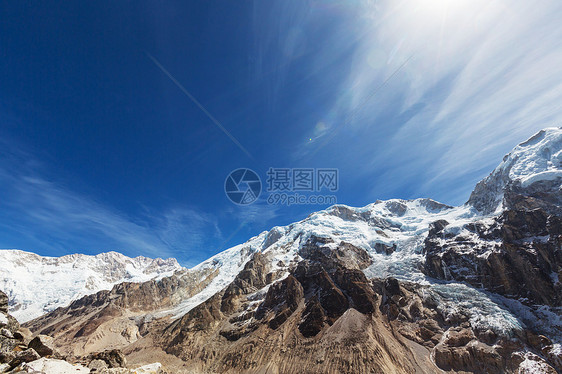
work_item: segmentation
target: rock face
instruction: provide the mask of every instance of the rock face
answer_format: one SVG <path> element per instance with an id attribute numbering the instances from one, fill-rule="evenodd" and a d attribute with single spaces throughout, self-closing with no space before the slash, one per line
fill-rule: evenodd
<path id="1" fill-rule="evenodd" d="M 304 260 L 286 277 L 270 285 L 266 294 L 257 298 L 252 289 L 241 290 L 237 295 L 239 301 L 234 308 L 222 308 L 226 293 L 211 298 L 162 331 L 157 333 L 155 339 L 165 351 L 189 361 L 196 367 L 203 364 L 206 372 L 223 372 L 234 369 L 241 372 L 265 372 L 269 371 L 312 373 L 352 373 L 389 372 L 405 373 L 417 370 L 429 373 L 439 371 L 431 362 L 416 364 L 416 355 L 405 348 L 379 320 L 378 303 L 379 297 L 374 291 L 371 283 L 360 270 L 346 268 L 340 259 L 341 252 L 347 245 L 329 251 L 318 238 L 311 238 L 305 247 L 307 255 L 322 261 Z M 350 251 L 356 263 L 363 257 L 363 253 L 358 249 Z M 258 253 L 249 263 L 251 268 L 264 257 Z M 247 305 L 253 301 L 257 304 L 254 310 L 248 310 Z M 227 289 L 242 282 L 238 278 Z M 367 353 L 369 349 L 378 353 L 374 357 Z M 412 363 L 403 357 L 410 357 Z"/>
<path id="2" fill-rule="evenodd" d="M 465 226 L 460 234 L 447 233 L 445 225 L 441 222 L 434 224 L 425 242 L 424 250 L 426 254 L 425 267 L 427 274 L 437 278 L 467 282 L 477 287 L 484 287 L 491 291 L 511 298 L 528 300 L 529 303 L 549 305 L 555 307 L 562 307 L 562 286 L 558 280 L 562 273 L 562 220 L 560 216 L 548 213 L 539 208 L 532 210 L 507 210 L 491 221 L 471 223 Z"/>
<path id="3" fill-rule="evenodd" d="M 8 297 L 4 292 L 0 291 L 0 364 L 6 364 L 8 368 L 13 368 L 23 362 L 26 362 L 37 355 L 35 351 L 27 349 L 23 336 L 19 331 L 20 326 L 16 319 L 7 313 L 8 307 Z"/>
<path id="4" fill-rule="evenodd" d="M 119 368 L 126 367 L 126 358 L 120 350 L 115 349 L 111 350 L 90 354 L 87 359 L 91 361 L 89 367 L 93 361 L 104 361 L 106 368 Z"/>
<path id="5" fill-rule="evenodd" d="M 8 306 L 9 306 L 8 302 L 8 298 L 6 294 L 4 292 L 0 291 L 0 312 L 6 314 L 8 313 Z"/>

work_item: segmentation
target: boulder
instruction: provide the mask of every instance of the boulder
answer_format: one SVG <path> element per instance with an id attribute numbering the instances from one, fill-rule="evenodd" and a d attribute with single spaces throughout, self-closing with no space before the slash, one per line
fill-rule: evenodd
<path id="1" fill-rule="evenodd" d="M 122 352 L 116 348 L 112 350 L 108 350 L 101 352 L 91 354 L 89 357 L 92 361 L 96 360 L 100 360 L 105 362 L 109 368 L 124 368 L 126 365 L 126 359 Z"/>
<path id="2" fill-rule="evenodd" d="M 18 373 L 24 373 L 35 374 L 39 373 L 66 374 L 85 374 L 90 373 L 89 369 L 80 365 L 72 364 L 62 360 L 50 358 L 41 358 L 32 362 L 26 363 L 17 368 Z"/>
<path id="3" fill-rule="evenodd" d="M 16 353 L 14 358 L 9 362 L 10 368 L 14 368 L 23 363 L 31 362 L 37 360 L 41 358 L 39 354 L 34 350 L 34 349 L 30 348 L 29 349 L 22 351 L 20 351 Z"/>
<path id="4" fill-rule="evenodd" d="M 106 369 L 108 368 L 108 364 L 103 360 L 98 359 L 94 359 L 88 364 L 88 368 L 93 372 L 100 372 L 104 369 Z"/>
<path id="5" fill-rule="evenodd" d="M 53 338 L 45 335 L 39 335 L 32 339 L 28 345 L 29 348 L 33 348 L 41 357 L 52 356 L 59 356 L 58 352 L 57 352 L 55 347 Z"/>

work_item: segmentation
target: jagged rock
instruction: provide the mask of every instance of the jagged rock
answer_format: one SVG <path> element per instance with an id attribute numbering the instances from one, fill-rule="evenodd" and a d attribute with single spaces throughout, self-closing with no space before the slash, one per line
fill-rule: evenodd
<path id="1" fill-rule="evenodd" d="M 295 278 L 303 285 L 305 295 L 316 295 L 321 305 L 324 310 L 330 324 L 334 322 L 349 308 L 349 300 L 339 287 L 335 283 L 323 266 L 318 263 L 307 261 L 302 261 L 298 266 L 294 273 Z"/>
<path id="2" fill-rule="evenodd" d="M 39 354 L 32 348 L 25 349 L 27 350 L 17 352 L 14 357 L 9 363 L 10 367 L 13 368 L 23 363 L 25 363 L 37 360 L 41 358 Z"/>
<path id="3" fill-rule="evenodd" d="M 371 282 L 367 279 L 363 272 L 359 270 L 342 267 L 331 274 L 331 277 L 338 286 L 350 300 L 350 306 L 363 314 L 370 314 L 374 312 L 376 307 L 377 295 L 374 293 Z"/>
<path id="4" fill-rule="evenodd" d="M 562 285 L 553 278 L 552 274 L 562 274 L 562 231 L 560 227 L 560 217 L 549 215 L 541 209 L 530 210 L 506 210 L 490 224 L 482 223 L 467 225 L 466 229 L 478 236 L 478 240 L 465 238 L 460 235 L 443 238 L 442 231 L 435 227 L 425 240 L 424 249 L 426 256 L 424 267 L 426 274 L 437 278 L 463 281 L 478 287 L 484 287 L 493 292 L 517 299 L 526 299 L 535 304 L 545 304 L 557 307 L 562 305 Z"/>
<path id="5" fill-rule="evenodd" d="M 383 253 L 389 255 L 395 252 L 397 248 L 396 244 L 391 245 L 387 245 L 383 243 L 375 243 L 374 246 L 375 251 L 378 253 Z"/>
<path id="6" fill-rule="evenodd" d="M 254 254 L 250 261 L 247 262 L 243 270 L 239 273 L 231 284 L 226 288 L 221 304 L 221 312 L 229 313 L 234 310 L 241 295 L 245 295 L 258 290 L 267 284 L 267 277 L 270 267 L 267 258 L 259 252 Z"/>
<path id="7" fill-rule="evenodd" d="M 28 347 L 34 349 L 41 357 L 52 356 L 58 357 L 60 356 L 57 351 L 55 347 L 54 340 L 52 337 L 44 335 L 38 335 L 29 342 Z"/>
<path id="8" fill-rule="evenodd" d="M 109 350 L 101 352 L 94 353 L 89 355 L 88 359 L 92 361 L 96 360 L 100 360 L 105 362 L 109 368 L 122 368 L 126 366 L 126 359 L 122 352 L 117 349 L 112 349 L 114 350 Z"/>
<path id="9" fill-rule="evenodd" d="M 459 347 L 467 345 L 471 341 L 475 339 L 475 336 L 472 330 L 467 328 L 452 328 L 447 331 L 447 335 L 443 342 L 450 347 Z"/>
<path id="10" fill-rule="evenodd" d="M 9 348 L 4 349 L 4 348 L 0 350 L 0 363 L 5 364 L 9 363 L 16 358 L 16 351 L 13 350 L 13 348 Z"/>
<path id="11" fill-rule="evenodd" d="M 311 337 L 317 335 L 324 327 L 327 321 L 327 318 L 323 309 L 317 297 L 315 296 L 306 303 L 306 307 L 302 315 L 302 322 L 298 325 L 299 330 L 303 336 L 307 337 Z"/>
<path id="12" fill-rule="evenodd" d="M 26 354 L 18 353 L 17 350 L 28 348 L 22 345 L 23 341 L 19 335 L 19 324 L 16 319 L 6 312 L 0 312 L 0 364 L 9 364 L 16 363 L 19 354 L 24 359 Z M 0 291 L 0 302 L 4 305 L 2 306 L 5 310 L 7 307 L 7 298 L 4 298 L 5 294 Z"/>
<path id="13" fill-rule="evenodd" d="M 0 290 L 0 312 L 7 314 L 8 312 L 9 302 L 8 297 L 4 292 Z"/>
<path id="14" fill-rule="evenodd" d="M 269 321 L 270 328 L 275 329 L 281 325 L 297 308 L 300 300 L 304 297 L 304 292 L 302 286 L 293 275 L 290 275 L 283 280 L 272 285 L 269 289 L 263 302 L 258 308 L 255 315 L 256 319 L 261 320 L 270 312 L 274 313 Z"/>
<path id="15" fill-rule="evenodd" d="M 312 235 L 302 247 L 299 251 L 299 255 L 303 258 L 312 261 L 320 263 L 327 271 L 331 271 L 337 268 L 338 264 L 344 264 L 348 268 L 362 270 L 372 264 L 372 259 L 366 251 L 351 244 L 342 241 L 334 248 L 332 239 L 319 237 Z"/>

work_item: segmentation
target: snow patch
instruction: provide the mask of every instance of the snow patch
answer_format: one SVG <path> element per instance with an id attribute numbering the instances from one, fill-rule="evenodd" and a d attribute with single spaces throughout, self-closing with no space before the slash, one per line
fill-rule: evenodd
<path id="1" fill-rule="evenodd" d="M 2 327 L 8 325 L 9 322 L 7 317 L 4 313 L 0 313 L 0 327 Z"/>

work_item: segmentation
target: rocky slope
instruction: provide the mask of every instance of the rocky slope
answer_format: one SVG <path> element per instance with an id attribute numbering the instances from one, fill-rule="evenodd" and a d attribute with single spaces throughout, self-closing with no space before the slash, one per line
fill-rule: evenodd
<path id="1" fill-rule="evenodd" d="M 562 129 L 550 127 L 515 148 L 490 175 L 477 185 L 466 205 L 452 208 L 429 199 L 378 201 L 360 209 L 339 205 L 313 214 L 299 222 L 283 227 L 276 227 L 222 253 L 183 274 L 141 284 L 127 283 L 82 299 L 26 324 L 35 332 L 51 334 L 59 348 L 68 347 L 67 354 L 84 355 L 104 345 L 122 349 L 132 364 L 161 361 L 175 372 L 204 373 L 369 373 L 496 372 L 519 373 L 562 373 L 562 291 L 559 278 L 562 273 Z"/>
<path id="2" fill-rule="evenodd" d="M 109 374 L 166 374 L 160 363 L 154 363 L 131 369 L 126 369 L 126 358 L 119 350 L 107 350 L 91 354 L 80 358 L 80 363 L 72 363 L 56 349 L 53 338 L 45 335 L 38 335 L 32 338 L 29 330 L 21 327 L 15 318 L 8 313 L 8 296 L 0 290 L 0 373 L 19 373 L 72 374 L 79 373 L 86 374 L 90 373 Z"/>
<path id="3" fill-rule="evenodd" d="M 8 294 L 10 301 L 10 313 L 16 317 L 20 322 L 25 322 L 57 308 L 68 305 L 72 301 L 85 295 L 92 294 L 98 291 L 111 289 L 113 285 L 123 282 L 143 282 L 151 279 L 170 275 L 179 270 L 184 270 L 175 259 L 152 259 L 140 256 L 135 258 L 130 258 L 116 252 L 103 253 L 95 256 L 76 254 L 59 257 L 43 257 L 33 253 L 16 250 L 0 250 L 0 289 Z M 42 284 L 41 292 L 37 292 L 37 284 Z"/>

